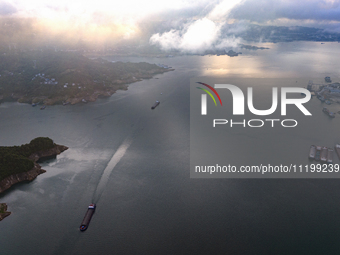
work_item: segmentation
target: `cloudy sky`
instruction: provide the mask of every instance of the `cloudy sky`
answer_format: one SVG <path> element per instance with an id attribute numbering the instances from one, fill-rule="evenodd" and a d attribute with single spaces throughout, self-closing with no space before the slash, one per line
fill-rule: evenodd
<path id="1" fill-rule="evenodd" d="M 192 51 L 208 48 L 213 44 L 217 47 L 231 46 L 238 43 L 238 38 L 221 38 L 221 30 L 225 24 L 247 24 L 251 23 L 264 25 L 307 26 L 319 27 L 340 32 L 340 0 L 229 0 L 225 1 L 209 0 L 173 0 L 169 1 L 149 0 L 140 1 L 136 0 L 112 1 L 106 0 L 60 0 L 56 1 L 38 0 L 0 0 L 0 15 L 3 25 L 8 25 L 10 20 L 21 20 L 23 28 L 28 33 L 62 37 L 75 40 L 79 39 L 98 42 L 102 42 L 108 39 L 115 40 L 127 40 L 147 36 L 150 43 L 165 49 L 174 48 Z"/>

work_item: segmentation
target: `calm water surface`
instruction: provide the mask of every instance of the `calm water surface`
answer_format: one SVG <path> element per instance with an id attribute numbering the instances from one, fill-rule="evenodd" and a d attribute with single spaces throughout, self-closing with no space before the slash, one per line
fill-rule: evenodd
<path id="1" fill-rule="evenodd" d="M 243 54 L 233 58 L 226 56 L 185 56 L 169 58 L 125 58 L 107 57 L 113 61 L 130 61 L 168 64 L 177 70 L 130 85 L 128 91 L 119 91 L 111 97 L 92 103 L 69 106 L 49 106 L 43 111 L 25 104 L 7 103 L 0 104 L 0 145 L 19 145 L 39 136 L 50 136 L 56 143 L 65 145 L 70 148 L 55 159 L 41 164 L 47 171 L 32 182 L 17 185 L 0 196 L 0 202 L 6 202 L 12 214 L 0 223 L 0 254 L 330 254 L 340 254 L 340 189 L 339 180 L 291 180 L 189 179 L 189 78 L 200 76 L 256 78 L 294 78 L 307 77 L 321 82 L 325 76 L 331 76 L 333 81 L 340 81 L 339 55 L 340 43 L 328 43 L 300 42 L 293 43 L 268 44 L 271 50 L 253 51 L 242 50 Z M 337 127 L 339 115 L 323 134 L 308 133 L 301 139 L 305 142 L 313 139 L 330 142 L 340 141 Z M 90 202 L 97 202 L 97 209 L 88 230 L 82 234 L 78 229 Z M 157 99 L 162 103 L 152 112 L 150 108 Z M 332 110 L 340 110 L 340 105 L 332 105 Z M 301 79 L 301 86 L 307 86 Z"/>

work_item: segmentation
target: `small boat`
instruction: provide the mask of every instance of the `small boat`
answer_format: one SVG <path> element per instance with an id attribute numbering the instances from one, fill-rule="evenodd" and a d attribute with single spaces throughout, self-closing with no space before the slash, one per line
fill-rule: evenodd
<path id="1" fill-rule="evenodd" d="M 326 99 L 322 96 L 318 95 L 317 97 L 321 102 L 325 102 Z"/>
<path id="2" fill-rule="evenodd" d="M 44 110 L 46 107 L 46 105 L 43 105 L 40 109 L 40 110 Z"/>
<path id="3" fill-rule="evenodd" d="M 336 144 L 335 146 L 335 150 L 339 158 L 340 158 L 340 144 Z"/>
<path id="4" fill-rule="evenodd" d="M 327 160 L 327 164 L 328 163 L 332 164 L 333 162 L 333 149 L 328 148 Z"/>
<path id="5" fill-rule="evenodd" d="M 155 109 L 160 103 L 161 102 L 157 101 L 155 103 L 151 108 L 151 109 Z"/>
<path id="6" fill-rule="evenodd" d="M 315 145 L 311 145 L 310 148 L 309 157 L 310 159 L 314 159 L 315 158 L 316 150 L 316 146 Z"/>
<path id="7" fill-rule="evenodd" d="M 82 99 L 83 104 L 84 103 L 86 103 L 88 102 L 84 99 Z"/>
<path id="8" fill-rule="evenodd" d="M 329 117 L 334 118 L 335 116 L 335 114 L 334 113 L 329 111 L 325 106 L 323 109 L 323 112 L 327 114 Z"/>
<path id="9" fill-rule="evenodd" d="M 316 146 L 315 160 L 318 161 L 320 160 L 321 152 L 321 148 L 322 150 L 321 146 Z"/>
<path id="10" fill-rule="evenodd" d="M 323 162 L 326 162 L 327 160 L 328 148 L 326 147 L 322 147 L 320 160 Z"/>
<path id="11" fill-rule="evenodd" d="M 70 104 L 70 102 L 63 102 L 63 106 Z"/>

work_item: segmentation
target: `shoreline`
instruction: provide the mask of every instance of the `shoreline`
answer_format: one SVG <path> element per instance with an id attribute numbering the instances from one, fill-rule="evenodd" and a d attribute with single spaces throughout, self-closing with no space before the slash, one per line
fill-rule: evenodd
<path id="1" fill-rule="evenodd" d="M 50 98 L 47 96 L 42 95 L 36 96 L 27 96 L 23 94 L 19 94 L 13 93 L 10 95 L 5 96 L 0 94 L 0 104 L 6 102 L 15 102 L 31 104 L 35 106 L 38 105 L 53 105 L 60 104 L 65 105 L 69 104 L 74 105 L 80 103 L 95 102 L 98 98 L 103 97 L 103 98 L 112 96 L 117 90 L 128 90 L 128 85 L 146 79 L 152 79 L 155 75 L 164 73 L 176 70 L 171 68 L 166 68 L 162 69 L 155 69 L 151 70 L 148 74 L 138 74 L 131 74 L 134 75 L 123 80 L 115 80 L 114 83 L 115 87 L 108 87 L 104 89 L 95 89 L 92 93 L 86 92 L 80 92 L 73 96 L 67 94 Z"/>
<path id="2" fill-rule="evenodd" d="M 3 220 L 3 219 L 11 214 L 11 212 L 8 212 L 7 209 L 7 204 L 5 203 L 0 203 L 0 221 Z"/>
<path id="3" fill-rule="evenodd" d="M 68 147 L 61 145 L 56 144 L 53 148 L 47 150 L 41 151 L 36 152 L 27 157 L 34 162 L 34 167 L 30 170 L 26 172 L 19 173 L 10 175 L 6 177 L 0 181 L 0 193 L 1 193 L 10 188 L 14 185 L 21 182 L 29 181 L 29 182 L 33 180 L 39 175 L 46 172 L 46 170 L 42 169 L 40 165 L 36 162 L 40 159 L 44 158 L 58 155 L 64 151 L 68 149 Z M 0 203 L 0 221 L 11 214 L 11 212 L 7 212 L 7 203 Z"/>

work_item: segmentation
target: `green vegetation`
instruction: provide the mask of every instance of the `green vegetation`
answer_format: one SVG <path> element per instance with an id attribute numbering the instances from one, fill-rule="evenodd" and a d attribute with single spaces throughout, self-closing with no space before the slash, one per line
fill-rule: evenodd
<path id="1" fill-rule="evenodd" d="M 39 51 L 32 51 L 5 53 L 0 53 L 0 98 L 9 99 L 20 99 L 20 102 L 32 103 L 36 103 L 45 99 L 59 98 L 62 101 L 75 97 L 85 97 L 90 95 L 97 91 L 114 91 L 122 88 L 122 84 L 133 82 L 134 78 L 151 76 L 154 72 L 164 72 L 164 68 L 158 67 L 157 65 L 145 63 L 136 63 L 110 62 L 100 58 L 95 60 L 87 58 L 77 52 L 66 52 L 61 51 L 57 52 L 49 50 Z"/>
<path id="2" fill-rule="evenodd" d="M 36 152 L 49 149 L 54 147 L 55 145 L 51 139 L 46 137 L 39 137 L 32 140 L 29 144 L 25 144 L 20 146 L 0 146 L 0 180 L 13 174 L 15 174 L 30 171 L 34 166 L 34 162 L 27 157 Z"/>
<path id="3" fill-rule="evenodd" d="M 0 214 L 7 212 L 6 211 L 6 204 L 2 203 L 0 205 Z"/>

